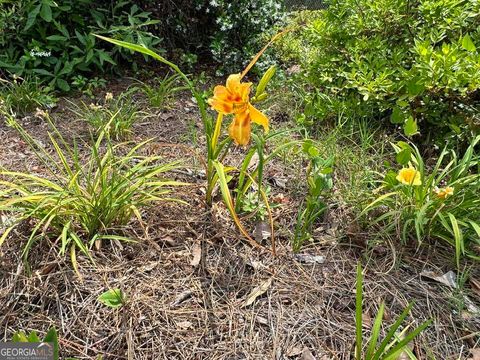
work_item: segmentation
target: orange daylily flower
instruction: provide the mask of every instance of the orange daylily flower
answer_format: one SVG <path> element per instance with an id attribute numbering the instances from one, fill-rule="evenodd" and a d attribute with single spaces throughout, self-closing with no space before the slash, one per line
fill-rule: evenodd
<path id="1" fill-rule="evenodd" d="M 262 125 L 267 133 L 269 129 L 269 122 L 267 117 L 260 111 L 255 108 L 250 102 L 250 92 L 252 83 L 241 83 L 242 74 L 231 74 L 226 81 L 226 86 L 219 85 L 214 88 L 214 96 L 207 100 L 212 108 L 222 114 L 234 114 L 234 119 L 229 128 L 229 136 L 239 145 L 245 145 L 249 143 L 251 134 L 251 122 Z"/>
<path id="2" fill-rule="evenodd" d="M 434 189 L 434 191 L 439 198 L 441 199 L 445 199 L 448 197 L 453 195 L 454 193 L 454 188 L 449 186 L 447 186 L 447 187 L 439 189 L 437 188 Z"/>

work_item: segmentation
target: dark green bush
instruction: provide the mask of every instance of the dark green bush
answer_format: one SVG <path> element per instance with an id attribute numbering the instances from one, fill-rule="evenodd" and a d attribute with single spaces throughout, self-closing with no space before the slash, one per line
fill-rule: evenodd
<path id="1" fill-rule="evenodd" d="M 160 43 L 160 39 L 149 32 L 149 26 L 154 25 L 157 21 L 150 20 L 150 13 L 141 11 L 134 1 L 113 2 L 102 0 L 68 0 L 57 2 L 50 0 L 12 0 L 2 2 L 0 9 L 0 70 L 22 76 L 34 74 L 53 87 L 67 92 L 70 88 L 71 79 L 74 75 L 105 71 L 116 65 L 123 59 L 133 60 L 131 54 L 96 39 L 91 33 L 100 33 L 153 47 Z"/>
<path id="2" fill-rule="evenodd" d="M 239 0 L 235 1 L 223 0 L 180 0 L 173 2 L 166 2 L 154 0 L 144 0 L 143 5 L 154 14 L 154 18 L 165 19 L 158 26 L 158 35 L 163 38 L 168 48 L 172 49 L 176 48 L 185 53 L 193 53 L 199 55 L 207 62 L 213 60 L 218 64 L 221 72 L 239 71 L 265 43 L 266 38 L 275 33 L 275 26 L 281 23 L 284 17 L 283 0 Z M 263 56 L 261 62 L 257 64 L 260 68 L 267 68 L 269 56 Z"/>
<path id="3" fill-rule="evenodd" d="M 446 0 L 330 0 L 328 10 L 314 13 L 303 32 L 301 39 L 291 45 L 296 47 L 298 58 L 307 70 L 307 82 L 316 89 L 308 96 L 305 117 L 317 120 L 341 115 L 351 118 L 375 118 L 382 122 L 389 121 L 402 127 L 405 133 L 411 136 L 421 131 L 425 135 L 427 131 L 458 136 L 469 136 L 471 130 L 478 131 L 480 124 L 479 112 L 480 106 L 480 1 Z"/>

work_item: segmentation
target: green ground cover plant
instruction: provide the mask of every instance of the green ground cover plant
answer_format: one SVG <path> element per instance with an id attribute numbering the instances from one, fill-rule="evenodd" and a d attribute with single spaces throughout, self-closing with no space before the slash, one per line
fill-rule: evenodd
<path id="1" fill-rule="evenodd" d="M 30 77 L 24 79 L 16 77 L 14 77 L 11 81 L 7 80 L 0 81 L 0 106 L 2 106 L 9 111 L 12 111 L 21 115 L 33 111 L 37 108 L 50 108 L 56 105 L 57 100 L 50 88 L 40 85 L 38 79 Z"/>
<path id="2" fill-rule="evenodd" d="M 131 89 L 139 92 L 146 96 L 150 107 L 164 109 L 168 104 L 168 103 L 173 97 L 177 93 L 188 89 L 188 87 L 179 85 L 180 75 L 178 74 L 171 75 L 167 74 L 162 79 L 161 77 L 157 78 L 152 82 L 144 82 L 137 80 L 139 84 L 132 87 Z"/>

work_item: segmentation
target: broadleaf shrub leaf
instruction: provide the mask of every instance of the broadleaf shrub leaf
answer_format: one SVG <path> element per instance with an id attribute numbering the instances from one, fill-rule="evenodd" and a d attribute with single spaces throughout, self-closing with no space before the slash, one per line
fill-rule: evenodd
<path id="1" fill-rule="evenodd" d="M 412 136 L 418 133 L 418 127 L 416 122 L 411 115 L 407 120 L 404 125 L 404 131 L 405 135 L 410 136 Z"/>
<path id="2" fill-rule="evenodd" d="M 466 50 L 470 52 L 475 52 L 476 50 L 475 44 L 473 42 L 469 34 L 466 34 L 462 39 L 462 47 Z"/>

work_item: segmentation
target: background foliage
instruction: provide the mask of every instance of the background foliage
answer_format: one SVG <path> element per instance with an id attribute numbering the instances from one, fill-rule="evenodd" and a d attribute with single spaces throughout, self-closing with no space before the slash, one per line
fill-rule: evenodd
<path id="1" fill-rule="evenodd" d="M 315 88 L 306 98 L 305 114 L 307 118 L 323 119 L 334 118 L 340 114 L 350 118 L 372 118 L 382 122 L 390 121 L 399 126 L 410 136 L 429 129 L 449 135 L 468 136 L 466 129 L 478 131 L 480 124 L 478 113 L 480 106 L 480 54 L 480 2 L 455 0 L 370 0 L 359 2 L 355 0 L 330 0 L 327 10 L 319 12 L 305 12 L 298 15 L 297 23 L 308 23 L 297 40 L 287 44 L 306 70 L 306 81 Z"/>
<path id="2" fill-rule="evenodd" d="M 92 74 L 108 72 L 122 64 L 137 67 L 137 60 L 132 52 L 97 41 L 92 33 L 100 34 L 149 47 L 160 53 L 168 50 L 189 66 L 194 65 L 199 57 L 222 64 L 219 72 L 237 70 L 247 62 L 273 30 L 273 25 L 282 19 L 283 12 L 280 0 L 263 0 L 259 1 L 245 0 L 234 2 L 219 0 L 207 2 L 201 0 L 172 2 L 146 0 L 138 2 L 127 0 L 118 2 L 85 0 L 56 2 L 52 0 L 12 0 L 3 2 L 0 11 L 0 71 L 15 74 L 22 77 L 32 74 L 55 88 L 68 92 L 72 85 L 72 79 Z"/>
<path id="3" fill-rule="evenodd" d="M 165 3 L 152 0 L 144 0 L 146 8 L 153 13 L 155 18 L 164 19 L 158 26 L 158 35 L 165 40 L 166 46 L 170 49 L 174 48 L 183 55 L 193 53 L 209 61 L 213 60 L 221 65 L 219 72 L 235 71 L 244 66 L 261 47 L 267 38 L 275 32 L 274 26 L 281 23 L 284 17 L 283 0 L 240 0 L 235 2 L 226 0 L 213 0 L 209 1 L 197 0 L 192 1 L 186 0 Z M 258 65 L 263 69 L 270 62 L 268 57 L 263 56 L 261 61 Z"/>
<path id="4" fill-rule="evenodd" d="M 48 82 L 50 86 L 66 91 L 70 90 L 70 79 L 77 74 L 108 71 L 122 59 L 132 60 L 130 54 L 116 48 L 107 47 L 102 43 L 98 43 L 92 33 L 106 33 L 124 38 L 152 47 L 159 43 L 160 39 L 148 31 L 148 27 L 157 22 L 149 19 L 149 13 L 141 11 L 134 2 L 124 1 L 113 3 L 105 1 L 82 0 L 78 1 L 69 0 L 58 2 L 51 0 L 19 0 L 5 2 L 0 9 L 0 69 L 21 76 L 33 74 Z"/>

